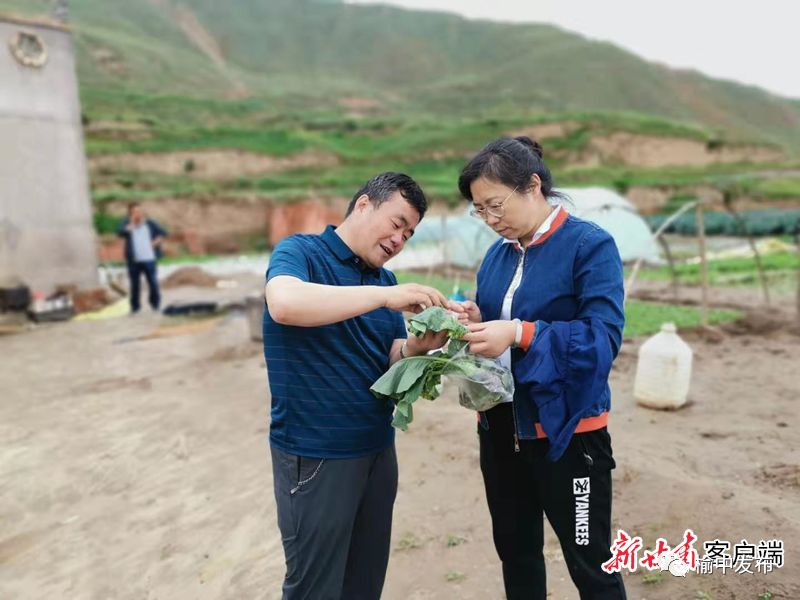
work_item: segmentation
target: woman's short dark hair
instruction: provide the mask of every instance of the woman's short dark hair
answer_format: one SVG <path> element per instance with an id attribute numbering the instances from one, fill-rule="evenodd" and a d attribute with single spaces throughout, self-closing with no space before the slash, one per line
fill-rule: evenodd
<path id="1" fill-rule="evenodd" d="M 530 190 L 532 174 L 537 174 L 541 181 L 542 194 L 547 198 L 561 196 L 558 192 L 554 192 L 551 173 L 543 161 L 543 148 L 539 143 L 525 136 L 521 136 L 514 138 L 500 138 L 488 144 L 462 169 L 458 182 L 460 193 L 466 199 L 472 201 L 471 183 L 482 177 L 498 182 L 522 192 Z"/>
<path id="2" fill-rule="evenodd" d="M 349 205 L 345 216 L 349 216 L 354 209 L 356 201 L 363 195 L 367 195 L 376 209 L 395 192 L 399 192 L 408 203 L 418 211 L 421 220 L 423 218 L 428 206 L 427 200 L 420 186 L 408 175 L 395 172 L 384 172 L 370 179 L 353 197 Z"/>

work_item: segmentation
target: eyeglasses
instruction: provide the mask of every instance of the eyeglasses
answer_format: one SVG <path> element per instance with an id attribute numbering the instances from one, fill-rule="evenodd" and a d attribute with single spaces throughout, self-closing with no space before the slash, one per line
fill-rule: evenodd
<path id="1" fill-rule="evenodd" d="M 502 218 L 504 215 L 504 203 L 517 191 L 518 187 L 517 185 L 508 196 L 499 203 L 479 209 L 473 207 L 469 214 L 473 217 L 486 220 L 487 215 L 497 218 Z"/>

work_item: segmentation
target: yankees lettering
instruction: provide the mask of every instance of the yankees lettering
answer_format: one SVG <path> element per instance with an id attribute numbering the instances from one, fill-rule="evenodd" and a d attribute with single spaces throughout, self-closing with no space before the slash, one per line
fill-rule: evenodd
<path id="1" fill-rule="evenodd" d="M 589 544 L 589 503 L 590 479 L 587 477 L 583 478 L 573 478 L 573 493 L 575 496 L 575 544 L 584 546 Z"/>

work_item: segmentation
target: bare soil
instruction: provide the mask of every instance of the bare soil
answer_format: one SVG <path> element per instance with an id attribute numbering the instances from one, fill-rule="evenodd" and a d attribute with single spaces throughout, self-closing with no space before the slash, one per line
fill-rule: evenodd
<path id="1" fill-rule="evenodd" d="M 723 163 L 736 163 L 743 162 L 756 163 L 782 160 L 785 156 L 780 150 L 763 146 L 725 145 L 717 149 L 710 148 L 703 141 L 672 137 L 649 136 L 623 132 L 618 132 L 592 138 L 590 145 L 592 151 L 598 153 L 602 158 L 602 162 L 621 162 L 625 164 L 651 168 L 682 165 L 701 166 Z"/>
<path id="2" fill-rule="evenodd" d="M 88 159 L 91 172 L 123 172 L 128 171 L 157 173 L 169 175 L 180 175 L 216 179 L 231 179 L 244 176 L 252 176 L 308 167 L 331 167 L 339 163 L 336 155 L 315 151 L 302 152 L 285 157 L 279 157 L 238 150 L 215 149 L 211 150 L 186 151 L 161 153 L 128 153 L 96 156 Z"/>
<path id="3" fill-rule="evenodd" d="M 148 313 L 114 320 L 43 325 L 27 333 L 0 337 L 0 598 L 194 598 L 278 598 L 284 565 L 276 522 L 267 437 L 269 397 L 260 345 L 250 341 L 245 316 L 236 313 L 192 325 Z M 769 574 L 665 575 L 660 583 L 645 583 L 642 572 L 625 575 L 629 597 L 653 600 L 754 598 L 765 591 L 782 600 L 800 598 L 800 566 L 796 559 L 796 540 L 800 539 L 800 449 L 797 358 L 800 339 L 789 327 L 722 327 L 714 337 L 700 332 L 681 332 L 695 352 L 689 405 L 671 413 L 637 407 L 631 393 L 640 339 L 627 340 L 612 372 L 613 408 L 610 427 L 616 459 L 614 525 L 653 544 L 658 536 L 675 545 L 688 527 L 702 540 L 783 539 L 787 547 L 785 566 Z M 397 436 L 400 473 L 390 564 L 384 596 L 388 599 L 502 599 L 500 567 L 493 548 L 479 465 L 474 414 L 462 409 L 451 392 L 419 407 L 409 432 Z M 577 598 L 555 538 L 547 527 L 546 552 L 551 599 Z M 240 278 L 238 289 L 177 288 L 165 291 L 165 301 L 228 297 L 261 288 L 260 277 Z M 790 320 L 790 304 L 763 311 Z"/>

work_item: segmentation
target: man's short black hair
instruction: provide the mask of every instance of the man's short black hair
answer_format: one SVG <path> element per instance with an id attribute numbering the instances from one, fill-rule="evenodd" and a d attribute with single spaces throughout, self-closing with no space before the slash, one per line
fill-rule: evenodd
<path id="1" fill-rule="evenodd" d="M 394 193 L 399 192 L 408 203 L 416 209 L 421 219 L 423 218 L 428 206 L 427 200 L 420 186 L 408 175 L 395 172 L 384 172 L 370 179 L 353 197 L 347 209 L 346 216 L 351 214 L 359 197 L 366 194 L 376 209 Z"/>

